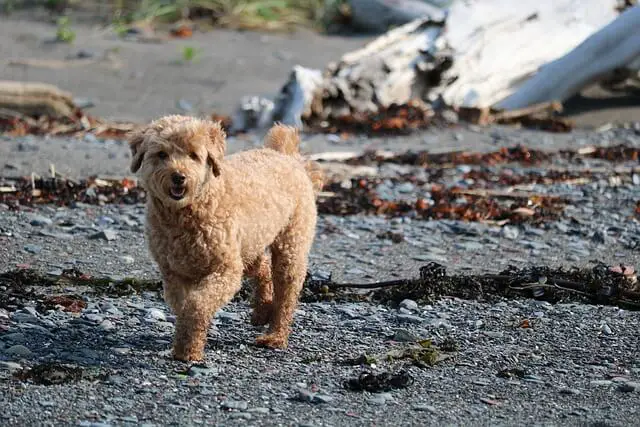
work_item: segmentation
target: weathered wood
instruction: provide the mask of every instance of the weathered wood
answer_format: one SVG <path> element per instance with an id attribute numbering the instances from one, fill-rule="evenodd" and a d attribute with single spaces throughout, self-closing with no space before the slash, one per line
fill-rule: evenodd
<path id="1" fill-rule="evenodd" d="M 0 81 L 0 109 L 17 112 L 28 117 L 48 116 L 56 118 L 65 117 L 72 117 L 76 109 L 71 94 L 61 90 L 55 86 L 42 83 L 38 83 L 11 81 Z"/>
<path id="2" fill-rule="evenodd" d="M 615 20 L 588 38 L 569 53 L 543 67 L 539 72 L 520 87 L 516 92 L 499 102 L 495 106 L 508 110 L 522 108 L 535 103 L 557 100 L 563 101 L 587 86 L 604 78 L 615 70 L 636 62 L 640 59 L 640 6 L 635 6 L 626 10 Z"/>

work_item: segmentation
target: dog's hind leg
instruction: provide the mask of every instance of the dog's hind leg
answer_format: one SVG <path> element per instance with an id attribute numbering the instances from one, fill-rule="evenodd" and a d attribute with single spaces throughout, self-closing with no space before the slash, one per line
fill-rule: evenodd
<path id="1" fill-rule="evenodd" d="M 251 323 L 256 326 L 263 326 L 270 322 L 272 313 L 273 291 L 273 287 L 271 267 L 271 255 L 266 252 L 260 256 L 247 268 L 246 275 L 253 280 L 254 289 L 252 299 L 252 311 Z"/>
<path id="2" fill-rule="evenodd" d="M 274 290 L 273 309 L 268 333 L 257 338 L 257 344 L 273 348 L 286 348 L 288 344 L 288 339 L 290 332 L 290 328 L 307 272 L 308 254 L 312 244 L 315 231 L 315 220 L 316 216 L 315 205 L 311 205 L 312 209 L 300 209 L 293 218 L 289 226 L 276 240 L 271 246 L 273 285 Z"/>

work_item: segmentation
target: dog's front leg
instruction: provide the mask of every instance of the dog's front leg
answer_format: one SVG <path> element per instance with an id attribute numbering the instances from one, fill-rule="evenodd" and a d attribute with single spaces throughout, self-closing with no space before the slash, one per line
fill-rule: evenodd
<path id="1" fill-rule="evenodd" d="M 211 274 L 193 286 L 186 287 L 183 292 L 183 300 L 180 309 L 176 314 L 176 332 L 173 353 L 175 359 L 187 361 L 202 360 L 204 356 L 204 350 L 207 334 L 211 320 L 216 311 L 229 302 L 240 289 L 242 274 L 242 268 Z"/>

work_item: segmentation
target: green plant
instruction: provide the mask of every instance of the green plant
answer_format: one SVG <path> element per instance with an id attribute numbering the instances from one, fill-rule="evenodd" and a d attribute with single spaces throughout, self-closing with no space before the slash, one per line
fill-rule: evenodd
<path id="1" fill-rule="evenodd" d="M 60 17 L 57 22 L 57 27 L 56 36 L 57 40 L 62 42 L 69 43 L 73 43 L 76 37 L 76 33 L 72 30 L 70 26 L 70 22 L 68 17 Z"/>
<path id="2" fill-rule="evenodd" d="M 193 63 L 198 61 L 201 51 L 202 50 L 192 46 L 184 46 L 182 49 L 181 54 L 182 62 L 185 63 Z"/>

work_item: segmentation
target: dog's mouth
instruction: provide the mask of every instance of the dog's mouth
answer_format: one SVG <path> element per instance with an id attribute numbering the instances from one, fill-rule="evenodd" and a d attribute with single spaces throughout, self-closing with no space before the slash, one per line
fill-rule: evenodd
<path id="1" fill-rule="evenodd" d="M 175 185 L 170 187 L 169 193 L 170 197 L 174 200 L 179 201 L 183 199 L 186 193 L 186 187 L 184 186 L 175 186 Z"/>

